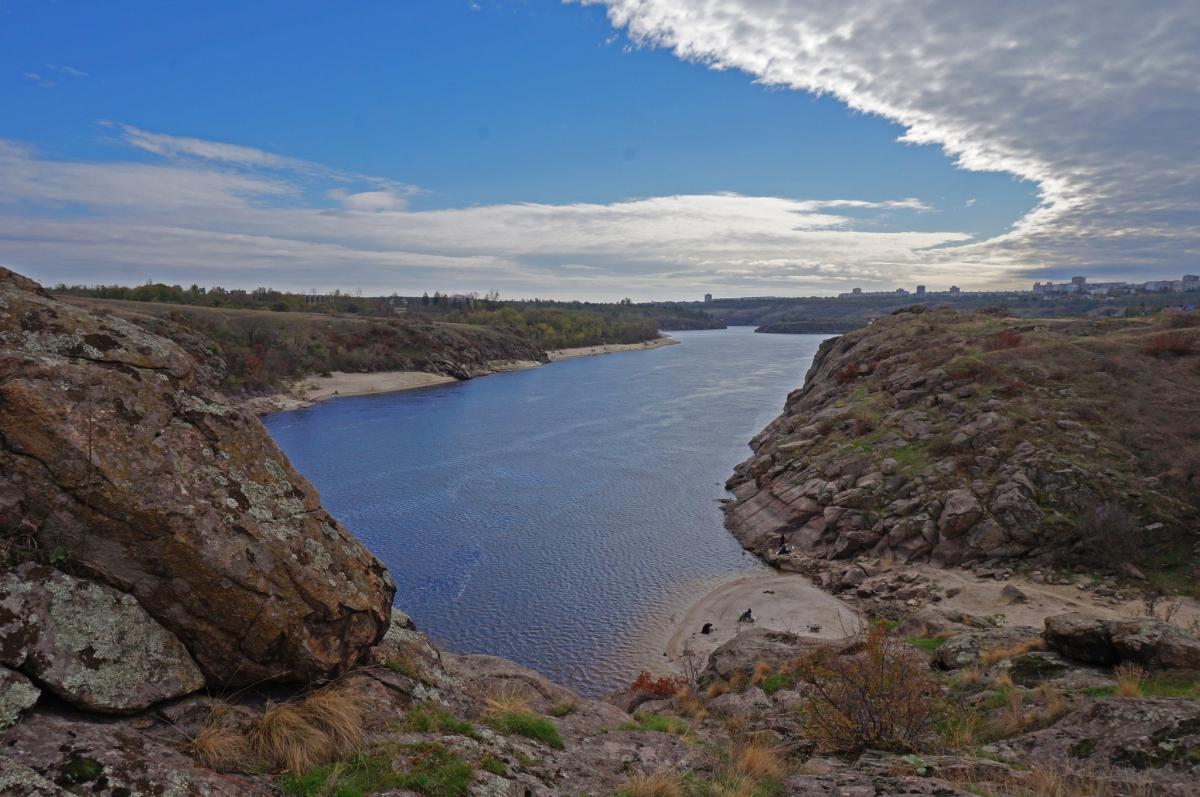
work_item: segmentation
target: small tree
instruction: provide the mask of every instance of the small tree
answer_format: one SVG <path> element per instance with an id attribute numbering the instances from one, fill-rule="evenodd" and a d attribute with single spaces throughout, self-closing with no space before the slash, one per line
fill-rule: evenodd
<path id="1" fill-rule="evenodd" d="M 808 687 L 802 717 L 811 738 L 828 751 L 858 752 L 869 748 L 904 752 L 914 751 L 931 735 L 939 691 L 928 675 L 927 665 L 914 651 L 902 642 L 889 638 L 882 622 L 872 627 L 865 638 L 840 651 L 828 646 L 818 648 L 797 659 L 793 666 L 797 680 Z"/>

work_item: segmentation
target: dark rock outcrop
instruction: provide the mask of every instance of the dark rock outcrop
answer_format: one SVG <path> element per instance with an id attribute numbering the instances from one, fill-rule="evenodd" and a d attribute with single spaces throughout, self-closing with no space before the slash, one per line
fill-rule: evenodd
<path id="1" fill-rule="evenodd" d="M 1200 639 L 1174 624 L 1153 618 L 1138 618 L 1126 620 L 1107 619 L 1075 613 L 1046 617 L 1044 637 L 1049 646 L 1068 658 L 1098 664 L 1113 664 L 1119 661 L 1131 662 L 1154 669 L 1177 669 L 1200 670 Z"/>
<path id="2" fill-rule="evenodd" d="M 128 713 L 141 710 L 157 702 L 186 694 L 204 687 L 204 677 L 181 643 L 146 613 L 134 598 L 103 585 L 87 582 L 46 567 L 30 563 L 0 575 L 0 662 L 32 677 L 61 698 L 81 708 L 101 712 Z"/>
<path id="3" fill-rule="evenodd" d="M 174 344 L 115 317 L 100 316 L 51 299 L 33 282 L 0 268 L 0 534 L 33 533 L 43 550 L 61 549 L 74 571 L 133 595 L 141 606 L 185 644 L 211 684 L 220 687 L 271 680 L 328 678 L 346 671 L 386 630 L 394 587 L 383 565 L 320 506 L 317 491 L 291 467 L 256 418 L 230 407 L 207 383 L 195 359 Z"/>

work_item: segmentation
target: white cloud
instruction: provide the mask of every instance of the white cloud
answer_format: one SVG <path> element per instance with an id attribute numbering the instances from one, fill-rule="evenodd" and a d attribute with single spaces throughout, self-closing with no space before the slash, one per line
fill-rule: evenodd
<path id="1" fill-rule="evenodd" d="M 334 282 L 407 291 L 500 287 L 506 294 L 652 298 L 702 292 L 829 292 L 851 281 L 895 285 L 918 280 L 934 284 L 953 281 L 952 266 L 926 263 L 928 248 L 970 239 L 957 232 L 880 232 L 864 229 L 863 213 L 921 212 L 926 206 L 916 201 L 799 200 L 731 194 L 653 197 L 606 204 L 512 204 L 417 212 L 405 210 L 405 194 L 365 177 L 360 188 L 327 188 L 322 195 L 339 206 L 322 208 L 308 200 L 318 165 L 296 161 L 249 148 L 134 131 L 127 143 L 162 158 L 155 162 L 80 162 L 49 158 L 16 143 L 0 141 L 0 261 L 46 282 L 129 282 L 149 278 L 182 282 L 222 282 L 230 286 L 270 285 L 295 288 Z M 1003 270 L 973 267 L 978 279 L 997 278 Z M 837 212 L 853 208 L 856 219 Z M 341 182 L 352 178 L 329 170 Z"/>
<path id="2" fill-rule="evenodd" d="M 1200 22 L 1194 0 L 1015 0 L 999 4 L 954 0 L 564 0 L 607 5 L 611 21 L 637 43 L 671 48 L 680 58 L 748 72 L 764 83 L 836 96 L 856 110 L 894 119 L 909 128 L 904 141 L 941 144 L 967 169 L 1006 171 L 1040 183 L 1043 202 L 1008 234 L 936 257 L 1008 263 L 1014 268 L 1044 264 L 1064 269 L 1094 267 L 1171 274 L 1194 266 L 1200 235 Z"/>
<path id="3" fill-rule="evenodd" d="M 75 77 L 88 77 L 88 74 L 84 72 L 66 65 L 60 65 L 46 64 L 46 69 Z"/>

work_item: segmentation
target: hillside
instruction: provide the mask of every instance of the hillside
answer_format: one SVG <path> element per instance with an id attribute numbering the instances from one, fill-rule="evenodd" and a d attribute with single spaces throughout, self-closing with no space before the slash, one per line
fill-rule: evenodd
<path id="1" fill-rule="evenodd" d="M 913 306 L 822 344 L 802 387 L 789 395 L 783 413 L 750 442 L 754 453 L 727 483 L 736 499 L 725 506 L 727 526 L 746 547 L 778 565 L 794 569 L 867 558 L 899 562 L 929 562 L 944 567 L 1026 561 L 1041 567 L 1083 567 L 1148 577 L 1166 586 L 1195 590 L 1200 496 L 1200 369 L 1196 356 L 1200 320 L 1188 315 L 1150 319 L 1028 319 Z M 795 552 L 777 557 L 781 534 Z"/>
<path id="2" fill-rule="evenodd" d="M 327 372 L 421 371 L 466 379 L 493 372 L 493 363 L 509 361 L 546 361 L 546 353 L 519 329 L 401 318 L 362 318 L 353 316 L 206 307 L 149 302 L 63 297 L 71 305 L 129 321 L 149 332 L 170 339 L 192 355 L 225 396 L 238 397 L 275 391 L 286 381 Z"/>

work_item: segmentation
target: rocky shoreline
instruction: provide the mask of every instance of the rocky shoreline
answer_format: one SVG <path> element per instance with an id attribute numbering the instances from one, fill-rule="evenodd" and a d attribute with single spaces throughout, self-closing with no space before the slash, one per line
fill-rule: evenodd
<path id="1" fill-rule="evenodd" d="M 605 701 L 588 700 L 523 667 L 489 656 L 456 656 L 441 652 L 391 602 L 396 589 L 385 567 L 322 508 L 316 491 L 288 462 L 253 415 L 232 406 L 214 389 L 211 373 L 177 345 L 124 321 L 57 302 L 30 280 L 0 271 L 0 797 L 414 797 L 601 797 L 881 797 L 885 795 L 1192 795 L 1200 774 L 1200 640 L 1173 617 L 1110 618 L 1086 613 L 1048 614 L 1039 627 L 953 608 L 950 590 L 926 589 L 931 607 L 915 596 L 903 624 L 867 624 L 836 640 L 747 627 L 691 663 L 683 679 L 655 679 L 647 673 Z M 836 588 L 869 589 L 881 596 L 937 580 L 915 566 L 901 578 L 875 571 L 876 560 L 805 556 L 794 567 L 820 561 L 843 567 Z M 1007 565 L 983 562 L 1002 581 Z"/>

